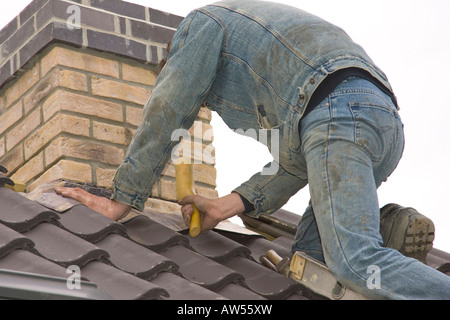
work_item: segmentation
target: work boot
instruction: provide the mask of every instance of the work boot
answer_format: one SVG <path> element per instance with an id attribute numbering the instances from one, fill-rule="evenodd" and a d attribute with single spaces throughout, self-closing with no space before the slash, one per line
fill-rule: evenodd
<path id="1" fill-rule="evenodd" d="M 433 222 L 428 218 L 418 212 L 413 208 L 407 207 L 403 207 L 397 204 L 389 204 L 380 209 L 380 230 L 383 240 L 383 246 L 398 250 L 399 252 L 408 257 L 414 258 L 424 263 L 427 254 L 432 248 L 434 237 L 435 228 Z"/>

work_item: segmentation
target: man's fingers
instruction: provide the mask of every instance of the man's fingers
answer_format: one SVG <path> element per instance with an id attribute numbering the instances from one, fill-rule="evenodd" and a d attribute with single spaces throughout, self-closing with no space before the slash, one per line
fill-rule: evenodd
<path id="1" fill-rule="evenodd" d="M 193 208 L 191 204 L 186 204 L 182 206 L 181 210 L 184 221 L 187 227 L 188 226 L 190 225 L 191 216 L 193 212 Z"/>
<path id="2" fill-rule="evenodd" d="M 80 188 L 59 187 L 55 188 L 55 190 L 57 193 L 65 197 L 68 197 L 78 201 L 83 204 L 87 205 L 88 206 L 92 204 L 92 199 L 93 195 L 86 191 Z"/>
<path id="3" fill-rule="evenodd" d="M 179 203 L 180 205 L 193 204 L 194 204 L 195 198 L 197 196 L 193 195 L 189 195 L 191 196 L 187 196 L 180 200 Z"/>
<path id="4" fill-rule="evenodd" d="M 102 197 L 94 195 L 80 188 L 56 187 L 55 192 L 63 196 L 71 198 L 78 201 L 93 210 L 98 212 L 103 215 L 111 219 L 116 221 L 125 217 L 131 210 L 131 206 L 112 200 Z"/>
<path id="5" fill-rule="evenodd" d="M 80 191 L 84 191 L 82 189 L 78 188 L 59 187 L 55 188 L 56 193 L 57 193 L 63 196 L 72 198 L 76 200 L 78 200 L 82 197 Z"/>

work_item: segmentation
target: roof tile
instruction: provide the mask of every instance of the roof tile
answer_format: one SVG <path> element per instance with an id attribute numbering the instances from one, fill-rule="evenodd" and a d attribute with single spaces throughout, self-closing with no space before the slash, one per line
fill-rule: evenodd
<path id="1" fill-rule="evenodd" d="M 450 271 L 450 254 L 438 249 L 434 248 L 432 249 L 431 249 L 426 258 L 427 264 L 434 268 L 435 268 L 440 271 L 445 273 Z"/>
<path id="2" fill-rule="evenodd" d="M 54 223 L 59 218 L 56 213 L 33 201 L 29 200 L 17 193 L 9 189 L 0 187 L 0 196 L 2 207 L 0 211 L 0 223 L 9 227 L 19 232 L 24 232 L 43 222 L 50 222 Z"/>
<path id="3" fill-rule="evenodd" d="M 152 279 L 159 273 L 163 271 L 174 271 L 178 269 L 178 266 L 172 261 L 128 239 L 116 234 L 110 234 L 102 240 L 96 243 L 96 245 L 108 252 L 111 255 L 109 259 L 115 267 L 144 279 Z"/>
<path id="4" fill-rule="evenodd" d="M 116 222 L 98 213 L 83 205 L 77 205 L 60 215 L 59 221 L 64 228 L 74 234 L 90 242 L 94 243 L 104 238 L 107 234 L 114 233 L 126 235 L 125 228 L 122 224 Z"/>
<path id="5" fill-rule="evenodd" d="M 179 271 L 183 276 L 185 278 L 192 282 L 202 286 L 213 291 L 221 290 L 226 285 L 233 282 L 240 283 L 244 283 L 244 277 L 240 274 L 220 264 L 182 246 L 173 246 L 160 253 L 172 260 L 180 266 Z"/>
<path id="6" fill-rule="evenodd" d="M 189 242 L 191 246 L 194 250 L 202 255 L 207 257 L 213 260 L 221 263 L 229 260 L 236 256 L 250 257 L 251 253 L 248 248 L 216 232 L 206 232 L 208 233 L 203 233 L 198 236 L 194 238 L 190 238 Z"/>
<path id="7" fill-rule="evenodd" d="M 159 252 L 170 246 L 177 245 L 188 246 L 189 240 L 184 236 L 158 223 L 143 215 L 139 215 L 127 221 L 122 224 L 126 227 L 126 231 L 130 239 L 154 251 Z"/>
<path id="8" fill-rule="evenodd" d="M 164 298 L 170 300 L 221 300 L 225 299 L 225 297 L 198 285 L 191 282 L 175 274 L 167 272 L 163 272 L 159 274 L 155 278 L 151 280 L 152 283 L 160 286 L 165 288 L 168 292 L 169 296 Z"/>
<path id="9" fill-rule="evenodd" d="M 267 299 L 256 293 L 247 288 L 240 285 L 234 283 L 230 283 L 223 288 L 217 291 L 217 292 L 223 296 L 233 300 L 267 300 Z"/>
<path id="10" fill-rule="evenodd" d="M 244 276 L 246 285 L 254 292 L 268 299 L 284 299 L 295 293 L 301 292 L 303 287 L 298 283 L 293 280 L 278 273 L 274 272 L 263 266 L 248 259 L 241 257 L 236 257 L 224 264 L 232 269 L 237 271 Z"/>
<path id="11" fill-rule="evenodd" d="M 93 261 L 85 265 L 81 270 L 81 274 L 83 275 L 96 284 L 101 289 L 112 296 L 112 298 L 119 300 L 132 300 L 155 299 L 161 299 L 162 296 L 169 296 L 166 290 L 145 280 L 139 278 L 104 263 L 97 261 Z"/>
<path id="12" fill-rule="evenodd" d="M 268 250 L 274 250 L 283 258 L 292 256 L 291 250 L 285 246 L 281 246 L 273 242 L 272 242 L 261 236 L 251 236 L 235 233 L 224 231 L 218 231 L 223 234 L 237 242 L 246 247 L 250 250 L 252 258 L 257 261 L 259 261 L 260 256 L 266 254 Z"/>
<path id="13" fill-rule="evenodd" d="M 21 234 L 1 224 L 0 225 L 0 258 L 6 256 L 11 252 L 18 249 L 26 249 L 34 247 L 34 243 L 29 239 Z"/>
<path id="14" fill-rule="evenodd" d="M 42 223 L 37 226 L 23 235 L 34 241 L 36 251 L 42 256 L 52 261 L 65 267 L 72 265 L 77 265 L 81 267 L 90 261 L 95 260 L 103 260 L 109 257 L 109 253 L 88 242 L 62 229 L 55 225 L 48 223 Z"/>

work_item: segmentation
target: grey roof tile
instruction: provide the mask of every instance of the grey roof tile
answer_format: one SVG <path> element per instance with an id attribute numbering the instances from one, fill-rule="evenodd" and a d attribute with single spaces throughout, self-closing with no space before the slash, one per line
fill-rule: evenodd
<path id="1" fill-rule="evenodd" d="M 285 300 L 310 300 L 310 299 L 300 294 L 296 293 L 295 293 L 291 295 Z"/>
<path id="2" fill-rule="evenodd" d="M 168 292 L 170 296 L 163 298 L 169 300 L 222 300 L 227 298 L 219 294 L 191 282 L 175 274 L 166 272 L 161 272 L 163 273 L 158 274 L 155 278 L 151 280 L 152 283 L 165 288 Z"/>
<path id="3" fill-rule="evenodd" d="M 277 245 L 284 248 L 287 250 L 291 251 L 292 245 L 293 243 L 293 239 L 285 237 L 278 237 L 271 242 Z"/>
<path id="4" fill-rule="evenodd" d="M 141 215 L 133 218 L 125 222 L 124 223 L 128 237 L 134 241 L 154 251 L 159 252 L 170 246 L 176 245 L 189 246 L 189 240 L 185 236 L 170 229 L 152 220 L 146 216 Z"/>
<path id="5" fill-rule="evenodd" d="M 31 240 L 19 233 L 1 224 L 0 225 L 0 258 L 5 256 L 9 254 L 9 253 L 18 249 L 24 249 L 33 248 L 35 244 Z"/>
<path id="6" fill-rule="evenodd" d="M 110 256 L 109 260 L 115 267 L 144 279 L 152 279 L 159 273 L 165 271 L 175 271 L 179 268 L 174 262 L 128 239 L 116 234 L 111 234 L 95 244 L 98 246 L 108 252 Z"/>
<path id="7" fill-rule="evenodd" d="M 5 225 L 19 232 L 27 231 L 31 229 L 35 226 L 43 222 L 54 222 L 58 220 L 58 215 L 54 212 L 39 204 L 24 197 L 9 189 L 0 187 L 0 200 L 1 198 L 0 222 Z"/>
<path id="8" fill-rule="evenodd" d="M 104 238 L 107 234 L 114 233 L 126 235 L 125 228 L 122 224 L 116 222 L 98 213 L 83 205 L 76 205 L 60 215 L 59 221 L 64 228 L 74 234 L 90 242 L 94 243 Z"/>
<path id="9" fill-rule="evenodd" d="M 426 260 L 427 264 L 434 268 L 435 268 L 440 271 L 446 273 L 446 272 L 450 272 L 450 254 L 438 249 L 434 248 L 432 249 L 431 249 L 426 258 Z"/>
<path id="10" fill-rule="evenodd" d="M 194 250 L 202 255 L 207 257 L 215 261 L 219 262 L 223 262 L 228 261 L 234 257 L 239 256 L 250 257 L 251 253 L 248 248 L 216 232 L 212 231 L 212 232 L 203 233 L 198 236 L 194 238 L 190 238 L 189 242 L 191 246 Z"/>
<path id="11" fill-rule="evenodd" d="M 42 223 L 37 226 L 23 235 L 34 241 L 36 251 L 42 256 L 52 261 L 65 267 L 72 265 L 82 266 L 93 260 L 103 260 L 109 257 L 109 253 L 55 225 L 48 223 Z"/>
<path id="12" fill-rule="evenodd" d="M 284 276 L 248 259 L 241 257 L 236 257 L 224 264 L 232 269 L 237 271 L 244 276 L 246 285 L 254 292 L 268 299 L 278 299 L 276 300 L 284 299 L 295 293 L 301 292 L 303 286 L 291 279 Z"/>
<path id="13" fill-rule="evenodd" d="M 275 221 L 281 225 L 287 230 L 291 230 L 295 233 L 297 229 L 298 223 L 299 223 L 301 219 L 301 215 L 299 215 L 283 209 L 279 209 L 271 215 L 266 218 L 270 219 L 271 221 Z"/>
<path id="14" fill-rule="evenodd" d="M 260 295 L 241 285 L 240 285 L 234 283 L 230 283 L 220 290 L 216 291 L 223 296 L 233 300 L 240 300 L 238 301 L 247 300 L 267 300 L 267 299 Z"/>
<path id="15" fill-rule="evenodd" d="M 218 231 L 222 234 L 248 248 L 251 253 L 251 255 L 254 260 L 259 261 L 260 256 L 266 254 L 268 250 L 274 250 L 283 258 L 292 256 L 292 253 L 290 247 L 282 246 L 279 245 L 274 242 L 270 241 L 265 238 L 261 236 L 251 236 L 235 233 L 224 231 Z"/>
<path id="16" fill-rule="evenodd" d="M 179 271 L 183 277 L 194 283 L 198 284 L 213 291 L 221 290 L 226 285 L 234 282 L 239 283 L 239 282 L 243 283 L 244 279 L 242 275 L 224 266 L 182 246 L 173 246 L 160 253 L 163 255 L 174 261 L 179 267 Z"/>
<path id="17" fill-rule="evenodd" d="M 156 299 L 160 299 L 164 296 L 167 298 L 168 294 L 166 290 L 152 283 L 134 276 L 104 263 L 97 261 L 93 261 L 85 265 L 81 270 L 81 274 L 94 283 L 100 288 L 117 300 L 133 300 Z"/>
<path id="18" fill-rule="evenodd" d="M 284 209 L 280 209 L 270 215 L 266 214 L 262 214 L 258 219 L 244 215 L 240 215 L 240 216 L 244 223 L 249 229 L 261 231 L 270 236 L 276 238 L 282 236 L 290 238 L 294 238 L 296 231 L 298 223 L 301 218 L 301 216 L 285 210 Z"/>

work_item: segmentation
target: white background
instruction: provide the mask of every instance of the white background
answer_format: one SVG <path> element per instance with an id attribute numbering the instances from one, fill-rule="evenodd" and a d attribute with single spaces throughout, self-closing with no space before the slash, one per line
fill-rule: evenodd
<path id="1" fill-rule="evenodd" d="M 403 157 L 397 169 L 387 182 L 379 188 L 379 207 L 391 202 L 413 207 L 433 220 L 436 226 L 436 238 L 434 246 L 439 249 L 450 252 L 450 169 L 450 128 L 449 124 L 450 112 L 450 103 L 447 95 L 450 91 L 450 0 L 444 0 L 282 0 L 278 0 L 317 15 L 343 28 L 358 43 L 363 46 L 374 61 L 387 75 L 397 95 L 401 109 L 400 114 L 405 125 L 406 147 Z M 255 141 L 235 134 L 225 126 L 215 113 L 213 119 L 216 152 L 217 188 L 220 196 L 225 195 L 257 172 L 272 159 L 266 148 Z M 184 16 L 191 10 L 214 1 L 196 0 L 130 0 L 128 1 Z M 31 1 L 27 0 L 15 0 L 3 5 L 0 11 L 0 29 L 19 13 Z M 302 214 L 309 200 L 309 193 L 307 187 L 292 198 L 284 208 L 295 213 Z"/>

